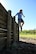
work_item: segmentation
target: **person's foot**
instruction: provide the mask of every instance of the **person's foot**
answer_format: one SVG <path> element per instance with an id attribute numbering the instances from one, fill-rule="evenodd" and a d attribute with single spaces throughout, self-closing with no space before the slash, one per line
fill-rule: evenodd
<path id="1" fill-rule="evenodd" d="M 23 25 L 25 23 L 22 23 L 22 27 Z"/>

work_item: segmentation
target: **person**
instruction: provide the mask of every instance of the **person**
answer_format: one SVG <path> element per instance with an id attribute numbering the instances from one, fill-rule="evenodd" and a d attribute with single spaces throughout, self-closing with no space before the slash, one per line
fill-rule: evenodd
<path id="1" fill-rule="evenodd" d="M 23 26 L 24 22 L 22 18 L 22 16 L 25 17 L 23 14 L 23 10 L 21 8 L 20 10 L 15 16 L 15 18 L 18 14 L 18 23 L 21 28 L 21 32 L 22 31 L 22 27 Z M 22 26 L 21 27 L 21 22 L 22 24 Z"/>

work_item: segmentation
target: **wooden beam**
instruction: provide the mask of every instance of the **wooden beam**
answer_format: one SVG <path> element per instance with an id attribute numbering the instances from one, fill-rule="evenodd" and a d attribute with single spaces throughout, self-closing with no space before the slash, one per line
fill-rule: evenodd
<path id="1" fill-rule="evenodd" d="M 0 28 L 0 30 L 5 31 L 9 31 L 6 29 Z"/>
<path id="2" fill-rule="evenodd" d="M 11 24 L 12 20 L 11 15 L 11 11 L 9 9 L 8 13 L 8 17 L 7 28 L 8 32 L 7 30 L 7 47 L 10 47 L 11 41 Z"/>

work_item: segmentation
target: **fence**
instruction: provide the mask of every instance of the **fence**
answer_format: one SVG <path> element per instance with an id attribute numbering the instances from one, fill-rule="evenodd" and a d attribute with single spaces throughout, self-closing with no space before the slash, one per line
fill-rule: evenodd
<path id="1" fill-rule="evenodd" d="M 11 41 L 19 41 L 19 34 L 18 25 L 15 21 L 15 17 L 12 17 L 11 15 L 11 11 L 9 10 L 10 11 L 6 11 L 6 10 L 0 2 L 0 51 L 6 44 L 7 48 L 9 45 L 10 47 Z"/>

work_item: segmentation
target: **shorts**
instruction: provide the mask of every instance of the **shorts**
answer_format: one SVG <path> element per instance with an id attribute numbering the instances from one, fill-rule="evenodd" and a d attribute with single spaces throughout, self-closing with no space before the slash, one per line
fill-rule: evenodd
<path id="1" fill-rule="evenodd" d="M 23 19 L 18 19 L 18 24 L 21 28 L 24 23 Z"/>
<path id="2" fill-rule="evenodd" d="M 23 23 L 24 22 L 23 19 L 18 19 L 18 22 L 22 22 Z"/>

